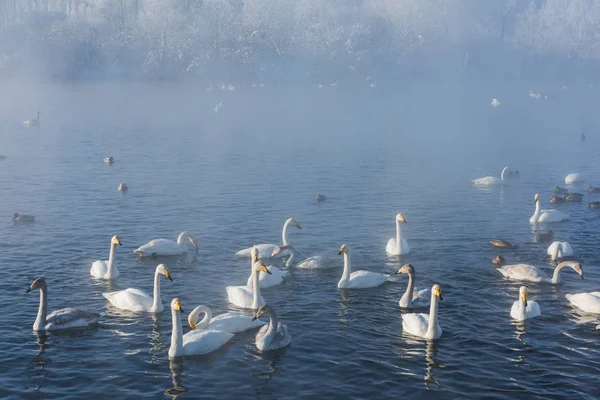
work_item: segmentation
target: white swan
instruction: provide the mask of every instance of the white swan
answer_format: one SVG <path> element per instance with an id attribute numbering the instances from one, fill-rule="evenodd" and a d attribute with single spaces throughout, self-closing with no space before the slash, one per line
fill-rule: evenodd
<path id="1" fill-rule="evenodd" d="M 251 317 L 239 313 L 229 312 L 213 317 L 211 309 L 208 306 L 202 305 L 195 308 L 188 316 L 188 322 L 192 330 L 201 331 L 207 329 L 225 331 L 233 334 L 260 327 L 266 323 L 259 320 L 255 320 Z M 205 314 L 203 319 L 198 323 L 199 315 L 203 313 Z"/>
<path id="2" fill-rule="evenodd" d="M 146 244 L 141 246 L 133 252 L 141 256 L 169 256 L 185 254 L 188 252 L 187 240 L 195 247 L 197 254 L 198 252 L 198 243 L 196 238 L 191 233 L 184 231 L 178 237 L 177 242 L 167 239 L 154 239 Z"/>
<path id="3" fill-rule="evenodd" d="M 26 294 L 36 289 L 40 289 L 40 302 L 37 316 L 33 326 L 33 331 L 49 331 L 73 328 L 85 327 L 97 323 L 101 314 L 80 309 L 72 308 L 66 308 L 55 311 L 47 315 L 48 305 L 47 285 L 44 279 L 40 278 L 34 280 L 26 292 Z"/>
<path id="4" fill-rule="evenodd" d="M 547 249 L 547 255 L 550 256 L 552 261 L 557 260 L 561 258 L 573 256 L 574 252 L 572 246 L 567 242 L 554 241 Z"/>
<path id="5" fill-rule="evenodd" d="M 500 185 L 504 183 L 506 176 L 506 174 L 509 169 L 508 167 L 504 167 L 501 173 L 501 177 L 500 178 L 492 176 L 487 176 L 485 177 L 472 180 L 472 183 L 476 185 L 488 185 L 486 186 L 495 185 Z"/>
<path id="6" fill-rule="evenodd" d="M 269 273 L 265 264 L 261 261 L 256 261 L 253 266 L 252 274 L 253 282 L 253 288 L 246 286 L 230 286 L 226 287 L 229 302 L 238 307 L 257 310 L 261 306 L 266 303 L 260 293 L 260 286 L 258 282 L 258 274 L 261 270 L 264 272 Z"/>
<path id="7" fill-rule="evenodd" d="M 539 316 L 541 313 L 540 308 L 537 302 L 527 300 L 527 288 L 521 285 L 519 293 L 519 300 L 514 302 L 511 308 L 510 313 L 510 317 L 518 321 L 522 321 Z"/>
<path id="8" fill-rule="evenodd" d="M 587 292 L 589 293 L 567 294 L 565 296 L 569 301 L 571 303 L 580 309 L 585 312 L 592 313 L 600 313 L 600 292 Z"/>
<path id="9" fill-rule="evenodd" d="M 406 240 L 402 237 L 401 228 L 401 223 L 406 223 L 405 219 L 401 213 L 396 215 L 396 237 L 389 239 L 386 248 L 386 253 L 393 255 L 402 255 L 410 253 L 410 247 Z"/>
<path id="10" fill-rule="evenodd" d="M 277 244 L 258 244 L 248 248 L 241 250 L 236 253 L 236 256 L 243 257 L 251 257 L 251 250 L 254 246 L 259 250 L 259 258 L 269 258 Z M 302 229 L 298 222 L 293 218 L 288 218 L 284 224 L 282 232 L 282 237 L 283 245 L 288 245 L 288 227 L 292 224 L 299 229 Z M 283 252 L 278 255 L 281 256 L 287 255 L 287 252 Z"/>
<path id="11" fill-rule="evenodd" d="M 168 353 L 170 359 L 183 356 L 190 356 L 208 354 L 220 348 L 231 339 L 234 335 L 228 332 L 216 330 L 203 330 L 199 331 L 193 330 L 184 335 L 182 333 L 182 327 L 179 313 L 183 312 L 179 298 L 174 298 L 171 303 L 172 321 L 172 327 L 171 344 Z"/>
<path id="12" fill-rule="evenodd" d="M 565 183 L 571 185 L 583 183 L 585 180 L 583 174 L 577 173 L 571 173 L 565 177 Z"/>
<path id="13" fill-rule="evenodd" d="M 114 307 L 135 312 L 147 312 L 158 313 L 162 312 L 164 308 L 161 300 L 160 285 L 160 274 L 166 276 L 169 280 L 173 280 L 168 270 L 164 264 L 159 264 L 155 270 L 154 279 L 154 290 L 153 297 L 138 289 L 130 288 L 124 290 L 107 293 L 103 293 L 103 295 Z"/>
<path id="14" fill-rule="evenodd" d="M 349 247 L 345 244 L 343 244 L 338 254 L 339 255 L 344 254 L 344 268 L 342 276 L 338 284 L 338 288 L 358 289 L 359 288 L 370 288 L 377 287 L 384 283 L 391 276 L 363 270 L 352 272 L 351 267 L 350 252 Z"/>
<path id="15" fill-rule="evenodd" d="M 117 279 L 120 275 L 119 271 L 116 266 L 114 259 L 116 247 L 118 245 L 122 245 L 119 237 L 115 235 L 111 239 L 109 258 L 107 261 L 99 260 L 95 261 L 91 266 L 90 275 L 96 278 L 110 280 Z"/>
<path id="16" fill-rule="evenodd" d="M 430 288 L 419 290 L 414 287 L 415 275 L 414 267 L 410 264 L 406 264 L 398 270 L 396 274 L 400 274 L 405 273 L 409 275 L 409 280 L 407 288 L 404 294 L 399 301 L 399 306 L 403 308 L 417 308 L 429 306 Z"/>
<path id="17" fill-rule="evenodd" d="M 431 290 L 431 302 L 429 314 L 421 313 L 406 313 L 402 314 L 402 326 L 404 331 L 410 334 L 428 339 L 438 339 L 442 334 L 442 329 L 439 324 L 438 319 L 438 300 L 443 300 L 440 287 L 438 284 L 434 284 Z"/>
<path id="18" fill-rule="evenodd" d="M 259 277 L 259 285 L 261 289 L 262 289 L 274 286 L 284 282 L 284 278 L 288 273 L 272 265 L 267 267 L 268 272 L 263 272 L 261 269 L 258 273 Z M 253 268 L 254 262 L 258 261 L 258 250 L 254 247 L 251 252 L 252 255 L 251 260 L 251 274 L 247 281 L 247 285 L 249 288 L 253 288 Z M 276 249 L 279 247 L 278 245 Z"/>
<path id="19" fill-rule="evenodd" d="M 39 111 L 37 111 L 37 116 L 36 118 L 23 121 L 23 124 L 27 126 L 38 126 L 40 123 L 40 118 L 41 112 Z"/>
<path id="20" fill-rule="evenodd" d="M 563 268 L 568 267 L 572 268 L 576 272 L 583 278 L 583 272 L 581 264 L 579 262 L 571 261 L 563 261 L 557 265 L 551 278 L 537 267 L 526 264 L 521 264 L 507 265 L 497 269 L 502 273 L 502 275 L 512 280 L 523 281 L 527 281 L 539 283 L 543 282 L 548 283 L 556 284 L 560 283 L 560 272 Z"/>
<path id="21" fill-rule="evenodd" d="M 536 194 L 534 198 L 535 206 L 535 213 L 531 216 L 530 221 L 531 224 L 560 222 L 569 219 L 569 216 L 558 211 L 553 209 L 549 210 L 541 210 L 540 205 L 539 194 Z"/>
<path id="22" fill-rule="evenodd" d="M 273 309 L 268 305 L 263 305 L 256 313 L 253 319 L 253 321 L 266 314 L 270 319 L 269 324 L 262 327 L 257 334 L 255 340 L 256 347 L 261 351 L 267 351 L 282 348 L 290 344 L 292 338 L 285 324 L 278 322 L 278 319 Z"/>

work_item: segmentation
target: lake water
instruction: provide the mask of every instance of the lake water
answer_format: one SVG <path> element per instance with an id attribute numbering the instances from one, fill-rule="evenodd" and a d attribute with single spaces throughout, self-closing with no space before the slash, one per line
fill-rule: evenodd
<path id="1" fill-rule="evenodd" d="M 505 280 L 489 261 L 498 253 L 487 240 L 501 237 L 519 245 L 518 249 L 501 251 L 508 261 L 531 263 L 551 272 L 552 266 L 545 257 L 547 244 L 536 243 L 528 220 L 534 210 L 533 195 L 540 192 L 546 209 L 554 187 L 570 172 L 585 173 L 588 182 L 600 187 L 600 131 L 589 130 L 587 142 L 579 142 L 582 124 L 594 123 L 598 92 L 585 86 L 561 91 L 559 83 L 537 85 L 550 98 L 538 101 L 528 98 L 529 85 L 500 85 L 496 87 L 415 85 L 387 89 L 380 81 L 375 89 L 367 85 L 248 87 L 206 91 L 204 87 L 121 85 L 41 85 L 34 90 L 19 91 L 18 85 L 4 85 L 5 96 L 0 114 L 0 171 L 0 206 L 5 221 L 0 230 L 0 264 L 4 271 L 0 287 L 0 356 L 2 367 L 0 398 L 189 398 L 274 399 L 319 398 L 596 398 L 600 390 L 599 317 L 579 312 L 563 297 L 567 293 L 598 290 L 600 282 L 600 212 L 586 206 L 600 195 L 586 195 L 583 203 L 556 206 L 572 216 L 570 221 L 552 226 L 556 239 L 570 241 L 584 266 L 585 281 L 570 271 L 563 272 L 563 285 L 528 284 L 529 298 L 539 302 L 543 315 L 522 325 L 512 322 L 508 312 L 521 284 Z M 217 314 L 236 309 L 228 304 L 225 286 L 245 284 L 250 264 L 233 253 L 254 243 L 278 243 L 283 221 L 294 216 L 304 229 L 290 231 L 290 240 L 304 257 L 324 254 L 335 268 L 318 272 L 289 267 L 286 282 L 262 293 L 294 336 L 290 347 L 267 355 L 256 351 L 253 331 L 236 335 L 226 346 L 211 355 L 170 363 L 167 356 L 171 332 L 170 300 L 179 296 L 186 311 L 205 303 Z M 393 274 L 404 262 L 415 265 L 417 287 L 440 283 L 443 294 L 439 318 L 444 334 L 435 343 L 403 334 L 398 301 L 407 286 L 406 275 L 372 290 L 338 290 L 343 261 L 336 253 L 344 242 L 352 249 L 353 268 Z M 200 255 L 165 260 L 174 281 L 162 280 L 162 297 L 167 311 L 157 316 L 120 313 L 101 296 L 106 291 L 135 287 L 151 292 L 153 271 L 160 260 L 138 260 L 131 251 L 154 237 L 176 238 L 183 229 L 194 233 L 200 242 Z M 81 331 L 35 335 L 32 331 L 40 293 L 23 294 L 33 280 L 41 275 L 48 281 L 50 311 L 74 305 L 105 312 L 98 327 Z M 89 278 L 90 262 L 108 257 L 110 236 L 118 233 L 124 245 L 116 250 L 121 276 L 114 284 Z M 413 250 L 400 258 L 386 257 L 386 241 L 395 234 L 394 215 L 400 211 L 405 217 L 404 233 Z M 521 178 L 504 187 L 482 190 L 472 187 L 470 179 L 499 173 L 505 165 L 521 171 Z M 36 224 L 12 225 L 13 212 L 36 215 Z M 42 109 L 41 127 L 26 129 L 19 121 L 34 117 L 37 108 Z M 318 192 L 327 195 L 327 201 L 318 205 L 313 199 Z M 111 154 L 117 161 L 110 167 L 101 159 Z M 116 191 L 122 181 L 130 186 L 127 194 Z M 502 106 L 491 108 L 490 98 L 499 97 Z"/>

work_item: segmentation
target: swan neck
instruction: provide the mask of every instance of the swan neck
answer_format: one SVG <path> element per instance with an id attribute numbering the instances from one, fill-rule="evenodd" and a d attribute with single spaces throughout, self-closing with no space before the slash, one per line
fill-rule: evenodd
<path id="1" fill-rule="evenodd" d="M 438 326 L 438 304 L 439 298 L 436 296 L 434 291 L 432 289 L 431 302 L 429 316 L 428 330 L 426 336 L 429 338 L 433 338 Z"/>
<path id="2" fill-rule="evenodd" d="M 114 260 L 116 245 L 115 243 L 111 243 L 110 251 L 109 256 L 107 272 L 107 277 L 110 278 L 114 276 L 116 272 L 115 269 L 115 265 Z"/>
<path id="3" fill-rule="evenodd" d="M 535 211 L 532 217 L 535 221 L 536 223 L 539 217 L 541 212 L 540 206 L 540 202 L 541 201 L 537 200 L 535 206 Z"/>
<path id="4" fill-rule="evenodd" d="M 179 317 L 179 311 L 172 309 L 172 328 L 171 343 L 169 351 L 169 357 L 177 357 L 182 355 L 183 351 L 183 338 L 181 321 Z"/>
<path id="5" fill-rule="evenodd" d="M 290 252 L 290 256 L 286 262 L 286 267 L 290 267 L 294 261 L 295 259 L 296 253 L 295 249 L 291 246 L 288 246 L 288 248 Z"/>
<path id="6" fill-rule="evenodd" d="M 501 180 L 505 180 L 505 176 L 507 169 L 507 167 L 503 168 L 503 169 L 501 173 Z"/>
<path id="7" fill-rule="evenodd" d="M 282 234 L 282 239 L 283 245 L 288 245 L 288 228 L 291 223 L 291 220 L 287 220 L 284 225 L 283 227 Z"/>
<path id="8" fill-rule="evenodd" d="M 187 244 L 188 236 L 187 232 L 183 232 L 178 236 L 177 243 L 182 249 L 188 250 L 187 249 Z"/>
<path id="9" fill-rule="evenodd" d="M 349 280 L 351 273 L 351 261 L 350 256 L 346 251 L 344 254 L 344 268 L 342 277 L 340 281 L 340 283 L 349 281 Z"/>
<path id="10" fill-rule="evenodd" d="M 402 234 L 401 231 L 401 224 L 399 220 L 396 220 L 396 237 L 398 249 L 401 245 Z"/>
<path id="11" fill-rule="evenodd" d="M 401 299 L 405 299 L 406 304 L 409 305 L 412 303 L 413 294 L 414 290 L 414 273 L 409 273 L 409 280 L 407 288 L 405 293 Z"/>
<path id="12" fill-rule="evenodd" d="M 158 268 L 155 272 L 154 283 L 153 303 L 152 307 L 152 311 L 155 311 L 159 309 L 162 305 L 161 297 L 160 292 L 160 274 L 158 270 Z"/>
<path id="13" fill-rule="evenodd" d="M 518 315 L 520 320 L 525 320 L 526 318 L 526 309 L 524 301 L 520 298 L 519 301 L 519 306 Z"/>
<path id="14" fill-rule="evenodd" d="M 40 288 L 40 302 L 37 316 L 33 326 L 33 330 L 44 330 L 46 323 L 48 304 L 47 293 L 47 288 L 48 287 L 44 286 Z"/>
<path id="15" fill-rule="evenodd" d="M 253 288 L 252 286 L 253 294 L 253 301 L 252 308 L 254 309 L 258 309 L 259 307 L 260 288 L 259 283 L 259 272 L 255 269 L 253 268 L 252 272 L 252 276 Z"/>
<path id="16" fill-rule="evenodd" d="M 202 320 L 196 325 L 196 329 L 204 329 L 209 326 L 210 322 L 212 318 L 212 313 L 211 309 L 207 307 L 202 307 L 204 308 L 201 308 L 200 312 L 204 312 L 204 316 Z"/>
<path id="17" fill-rule="evenodd" d="M 270 307 L 267 311 L 267 315 L 268 315 L 270 320 L 268 328 L 264 338 L 265 344 L 270 344 L 273 340 L 277 332 L 278 323 L 278 319 L 275 313 Z"/>
<path id="18" fill-rule="evenodd" d="M 563 263 L 560 263 L 555 269 L 553 275 L 551 283 L 560 283 L 560 271 L 568 264 Z"/>

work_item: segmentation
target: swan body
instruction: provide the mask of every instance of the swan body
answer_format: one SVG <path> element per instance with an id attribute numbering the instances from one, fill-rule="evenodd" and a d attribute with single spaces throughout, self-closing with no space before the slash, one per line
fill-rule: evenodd
<path id="1" fill-rule="evenodd" d="M 588 292 L 590 293 L 566 294 L 565 296 L 569 301 L 569 302 L 585 312 L 592 313 L 600 313 L 600 292 Z"/>
<path id="2" fill-rule="evenodd" d="M 535 213 L 531 216 L 530 221 L 531 224 L 560 222 L 569 219 L 569 216 L 560 212 L 556 210 L 541 210 L 540 205 L 539 194 L 536 194 L 534 198 L 535 204 Z"/>
<path id="3" fill-rule="evenodd" d="M 33 331 L 50 331 L 85 327 L 97 323 L 100 317 L 99 313 L 92 312 L 75 308 L 66 308 L 55 311 L 47 315 L 48 304 L 47 285 L 44 279 L 38 278 L 31 284 L 26 293 L 36 289 L 40 289 L 40 303 L 37 316 L 33 326 Z"/>
<path id="4" fill-rule="evenodd" d="M 524 281 L 528 281 L 538 283 L 549 283 L 556 284 L 560 283 L 560 272 L 563 268 L 568 267 L 572 268 L 576 272 L 583 278 L 583 272 L 581 264 L 579 262 L 569 261 L 563 261 L 557 265 L 551 278 L 537 267 L 526 264 L 520 264 L 508 265 L 498 268 L 502 275 L 511 280 Z"/>
<path id="5" fill-rule="evenodd" d="M 269 324 L 262 327 L 257 334 L 255 340 L 256 347 L 261 351 L 267 351 L 282 348 L 290 344 L 292 338 L 286 325 L 278 321 L 278 319 L 273 309 L 268 305 L 263 305 L 256 313 L 253 320 L 257 319 L 261 316 L 265 315 L 269 316 Z"/>
<path id="6" fill-rule="evenodd" d="M 307 269 L 324 269 L 335 268 L 338 266 L 334 264 L 329 264 L 325 262 L 325 257 L 321 256 L 314 256 L 305 259 L 299 262 L 296 266 L 296 268 Z"/>
<path id="7" fill-rule="evenodd" d="M 115 235 L 111 239 L 110 251 L 109 256 L 109 260 L 106 261 L 100 260 L 95 261 L 92 265 L 90 271 L 90 275 L 96 278 L 103 279 L 112 280 L 118 278 L 120 274 L 117 268 L 114 260 L 116 247 L 118 245 L 122 245 L 119 237 Z"/>
<path id="8" fill-rule="evenodd" d="M 27 126 L 38 126 L 40 123 L 40 118 L 41 112 L 39 111 L 37 111 L 37 116 L 36 118 L 23 121 L 23 124 Z"/>
<path id="9" fill-rule="evenodd" d="M 399 301 L 399 306 L 403 308 L 419 308 L 428 306 L 430 303 L 430 288 L 419 290 L 414 287 L 415 275 L 414 267 L 410 264 L 406 264 L 397 271 L 397 274 L 407 273 L 409 277 L 409 282 L 406 291 Z"/>
<path id="10" fill-rule="evenodd" d="M 256 248 L 259 253 L 259 258 L 269 258 L 277 245 L 275 244 L 258 244 L 251 247 L 241 250 L 236 253 L 236 256 L 241 257 L 250 257 L 252 248 Z M 302 229 L 298 222 L 293 218 L 288 218 L 284 224 L 282 231 L 282 237 L 283 245 L 288 245 L 288 229 L 290 225 L 293 225 L 299 229 Z M 279 253 L 279 256 L 283 256 L 288 254 L 287 252 Z"/>
<path id="11" fill-rule="evenodd" d="M 362 270 L 351 272 L 350 250 L 346 244 L 342 245 L 338 255 L 344 254 L 344 270 L 341 278 L 338 284 L 338 288 L 356 289 L 377 287 L 383 284 L 391 276 Z"/>
<path id="12" fill-rule="evenodd" d="M 35 216 L 29 215 L 24 215 L 17 213 L 15 213 L 12 219 L 14 223 L 28 223 L 35 222 Z"/>
<path id="13" fill-rule="evenodd" d="M 128 190 L 128 185 L 126 183 L 122 183 L 118 185 L 118 191 L 123 192 L 127 192 Z"/>
<path id="14" fill-rule="evenodd" d="M 319 202 L 324 202 L 326 199 L 325 195 L 318 193 L 315 198 L 316 201 Z"/>
<path id="15" fill-rule="evenodd" d="M 442 334 L 442 329 L 439 324 L 438 319 L 438 302 L 443 299 L 439 285 L 435 284 L 431 290 L 431 301 L 429 314 L 419 313 L 406 313 L 402 314 L 402 326 L 404 331 L 410 334 L 428 339 L 438 339 Z"/>
<path id="16" fill-rule="evenodd" d="M 254 320 L 252 317 L 237 313 L 230 312 L 218 315 L 213 317 L 211 309 L 206 306 L 202 305 L 195 308 L 188 316 L 188 322 L 192 330 L 199 332 L 204 329 L 225 331 L 233 334 L 260 327 L 266 323 L 259 320 Z M 198 321 L 199 315 L 203 313 L 205 314 L 203 319 L 199 322 Z"/>
<path id="17" fill-rule="evenodd" d="M 408 254 L 411 248 L 407 242 L 402 236 L 401 228 L 401 224 L 406 222 L 402 214 L 400 212 L 396 217 L 396 237 L 389 240 L 386 246 L 386 253 L 393 255 L 401 255 Z"/>
<path id="18" fill-rule="evenodd" d="M 251 288 L 247 286 L 230 286 L 226 287 L 229 302 L 237 307 L 256 310 L 261 306 L 265 304 L 265 301 L 260 293 L 260 287 L 258 277 L 259 271 L 267 272 L 268 270 L 265 264 L 260 261 L 256 261 L 253 266 L 252 274 L 253 282 L 253 287 Z"/>
<path id="19" fill-rule="evenodd" d="M 264 272 L 261 270 L 258 272 L 259 276 L 259 287 L 262 289 L 274 286 L 280 284 L 284 282 L 284 278 L 288 273 L 272 265 L 267 267 L 268 272 Z M 248 278 L 247 285 L 249 288 L 253 288 L 253 268 L 254 262 L 258 260 L 258 253 L 252 253 L 255 254 L 251 259 L 251 274 Z M 277 246 L 276 250 L 281 247 Z M 284 246 L 287 247 L 292 247 L 290 246 Z M 292 255 L 290 258 L 294 257 Z"/>
<path id="20" fill-rule="evenodd" d="M 527 300 L 527 288 L 524 286 L 520 286 L 519 300 L 514 302 L 511 308 L 510 312 L 511 318 L 512 318 L 518 321 L 523 321 L 527 319 L 533 318 L 541 315 L 541 311 L 539 306 L 537 302 L 529 300 Z"/>
<path id="21" fill-rule="evenodd" d="M 103 293 L 103 296 L 115 307 L 124 310 L 135 312 L 144 312 L 159 313 L 163 311 L 164 309 L 161 299 L 160 286 L 160 274 L 165 275 L 168 279 L 172 281 L 172 278 L 168 270 L 164 264 L 159 264 L 155 270 L 154 281 L 154 296 L 151 296 L 139 289 L 131 288 L 124 290 L 107 293 Z"/>
<path id="22" fill-rule="evenodd" d="M 500 101 L 496 98 L 493 98 L 490 103 L 493 108 L 495 108 L 499 106 L 500 105 Z"/>
<path id="23" fill-rule="evenodd" d="M 569 184 L 570 185 L 582 183 L 585 181 L 583 174 L 577 173 L 571 173 L 565 177 L 565 184 Z"/>
<path id="24" fill-rule="evenodd" d="M 113 157 L 111 156 L 109 157 L 105 157 L 104 160 L 105 163 L 110 165 L 114 164 L 115 161 Z"/>
<path id="25" fill-rule="evenodd" d="M 575 255 L 572 246 L 567 242 L 554 241 L 547 249 L 547 255 L 550 256 L 552 261 L 554 261 L 565 257 L 569 257 Z"/>
<path id="26" fill-rule="evenodd" d="M 141 256 L 171 256 L 185 254 L 188 252 L 188 247 L 187 242 L 189 241 L 195 248 L 198 253 L 198 243 L 196 238 L 191 233 L 184 231 L 178 237 L 177 242 L 167 239 L 156 239 L 152 240 L 146 244 L 141 246 L 133 252 Z"/>
<path id="27" fill-rule="evenodd" d="M 501 185 L 503 184 L 506 178 L 506 174 L 509 169 L 508 167 L 504 167 L 501 173 L 501 178 L 490 176 L 485 177 L 472 180 L 472 183 L 476 185 L 488 186 Z"/>
<path id="28" fill-rule="evenodd" d="M 231 339 L 234 335 L 228 332 L 216 330 L 203 330 L 199 331 L 193 330 L 183 335 L 180 317 L 180 313 L 183 312 L 179 298 L 174 298 L 171 303 L 172 326 L 171 344 L 168 353 L 170 359 L 185 356 L 191 356 L 208 354 L 220 348 Z"/>

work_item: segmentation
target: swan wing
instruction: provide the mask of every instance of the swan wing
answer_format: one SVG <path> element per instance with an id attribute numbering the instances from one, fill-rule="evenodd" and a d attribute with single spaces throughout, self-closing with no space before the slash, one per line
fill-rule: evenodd
<path id="1" fill-rule="evenodd" d="M 416 308 L 428 306 L 430 304 L 431 292 L 431 288 L 422 289 L 420 290 L 416 288 L 413 291 L 413 297 L 411 301 L 411 307 Z"/>
<path id="2" fill-rule="evenodd" d="M 516 264 L 514 265 L 507 265 L 502 267 L 498 269 L 504 276 L 512 280 L 518 280 L 535 282 L 550 281 L 550 278 L 545 274 L 537 267 L 526 264 Z"/>
<path id="3" fill-rule="evenodd" d="M 103 293 L 103 296 L 114 306 L 123 310 L 136 311 L 147 311 L 151 309 L 153 302 L 153 298 L 141 290 L 133 288 L 130 288 L 125 290 L 107 293 Z"/>
<path id="4" fill-rule="evenodd" d="M 421 313 L 403 313 L 402 316 L 402 326 L 404 331 L 410 334 L 421 337 L 425 337 L 428 329 L 428 322 L 429 314 Z"/>
<path id="5" fill-rule="evenodd" d="M 580 309 L 585 312 L 594 313 L 600 313 L 600 292 L 589 292 L 591 293 L 568 294 L 565 296 L 569 301 L 571 303 Z"/>
<path id="6" fill-rule="evenodd" d="M 269 347 L 270 349 L 282 348 L 290 344 L 292 338 L 286 325 L 280 322 L 278 324 L 277 332 L 274 338 Z"/>
<path id="7" fill-rule="evenodd" d="M 185 254 L 184 248 L 175 241 L 161 238 L 162 239 L 154 239 L 138 248 L 133 252 L 142 256 L 164 255 L 164 256 Z"/>
<path id="8" fill-rule="evenodd" d="M 521 318 L 519 314 L 519 301 L 514 301 L 511 308 L 510 313 L 511 318 L 517 320 L 518 320 Z"/>
<path id="9" fill-rule="evenodd" d="M 538 303 L 535 301 L 529 301 L 528 299 L 526 310 L 526 314 L 527 318 L 533 318 L 538 316 L 541 315 L 541 310 Z"/>
<path id="10" fill-rule="evenodd" d="M 201 355 L 210 353 L 220 348 L 232 338 L 233 334 L 224 331 L 214 330 L 202 330 L 190 335 L 189 333 L 183 336 L 183 355 L 186 356 Z"/>
<path id="11" fill-rule="evenodd" d="M 396 238 L 390 238 L 386 246 L 386 253 L 393 255 L 398 255 L 398 247 Z"/>
<path id="12" fill-rule="evenodd" d="M 55 330 L 82 327 L 98 322 L 101 314 L 75 308 L 66 308 L 64 309 L 56 310 L 48 315 L 46 319 L 46 330 Z"/>
<path id="13" fill-rule="evenodd" d="M 251 257 L 251 251 L 253 247 L 256 247 L 259 253 L 259 258 L 263 259 L 270 258 L 273 251 L 277 245 L 275 244 L 258 244 L 256 245 L 236 252 L 236 256 L 241 257 Z M 277 258 L 282 257 L 290 254 L 289 250 L 285 250 L 274 257 Z"/>
<path id="14" fill-rule="evenodd" d="M 90 275 L 97 278 L 102 278 L 107 274 L 108 270 L 108 261 L 96 260 L 91 266 L 90 271 Z"/>
<path id="15" fill-rule="evenodd" d="M 252 321 L 252 317 L 237 313 L 229 312 L 217 316 L 211 319 L 208 329 L 219 330 L 228 332 L 232 334 L 263 326 L 265 322 L 258 319 Z"/>
<path id="16" fill-rule="evenodd" d="M 346 288 L 370 288 L 379 286 L 389 279 L 389 275 L 387 275 L 361 270 L 353 272 L 350 276 L 349 281 Z"/>
<path id="17" fill-rule="evenodd" d="M 279 284 L 283 282 L 287 272 L 280 269 L 274 266 L 268 266 L 267 268 L 272 274 L 268 274 L 262 271 L 259 272 L 259 286 L 261 289 L 271 287 Z M 247 281 L 247 286 L 251 288 L 253 287 L 252 275 L 251 274 Z"/>
<path id="18" fill-rule="evenodd" d="M 569 219 L 569 216 L 560 212 L 556 210 L 542 210 L 539 217 L 538 222 L 541 223 L 547 223 L 558 222 L 563 221 Z"/>
<path id="19" fill-rule="evenodd" d="M 503 182 L 500 178 L 491 176 L 486 176 L 488 177 L 484 177 L 472 180 L 472 183 L 476 185 L 499 185 L 503 183 Z"/>

